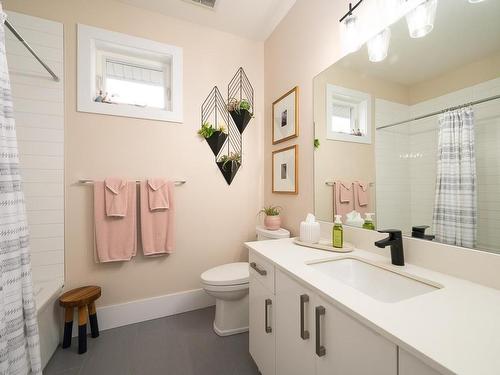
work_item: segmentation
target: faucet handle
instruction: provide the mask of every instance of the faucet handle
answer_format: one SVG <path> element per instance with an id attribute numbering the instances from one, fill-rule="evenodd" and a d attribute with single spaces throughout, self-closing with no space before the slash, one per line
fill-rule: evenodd
<path id="1" fill-rule="evenodd" d="M 384 230 L 378 230 L 379 233 L 382 233 L 389 234 L 389 239 L 391 240 L 402 239 L 402 231 L 397 229 L 388 229 Z"/>

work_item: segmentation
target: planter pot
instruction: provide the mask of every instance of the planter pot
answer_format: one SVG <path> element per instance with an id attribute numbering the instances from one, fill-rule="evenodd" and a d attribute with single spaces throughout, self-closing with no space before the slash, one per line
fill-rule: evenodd
<path id="1" fill-rule="evenodd" d="M 236 162 L 230 162 L 223 166 L 224 162 L 217 162 L 217 164 L 226 181 L 228 185 L 230 185 L 236 174 L 240 166 L 240 164 Z"/>
<path id="2" fill-rule="evenodd" d="M 224 144 L 227 138 L 227 134 L 224 133 L 220 131 L 215 131 L 211 137 L 207 138 L 206 139 L 206 140 L 213 152 L 216 157 Z"/>
<path id="3" fill-rule="evenodd" d="M 280 229 L 281 225 L 281 219 L 279 215 L 272 216 L 268 216 L 266 215 L 264 219 L 264 225 L 266 229 L 271 230 L 276 230 Z"/>
<path id="4" fill-rule="evenodd" d="M 230 111 L 231 116 L 233 119 L 240 133 L 241 134 L 242 134 L 252 117 L 252 114 L 247 110 L 241 110 L 237 111 Z"/>

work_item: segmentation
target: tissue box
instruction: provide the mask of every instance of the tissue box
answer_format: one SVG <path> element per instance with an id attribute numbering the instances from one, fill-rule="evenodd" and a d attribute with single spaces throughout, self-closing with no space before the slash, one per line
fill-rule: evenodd
<path id="1" fill-rule="evenodd" d="M 315 244 L 313 243 L 318 243 L 320 239 L 320 224 L 317 222 L 309 222 L 303 221 L 300 225 L 300 240 L 301 242 L 310 243 Z"/>

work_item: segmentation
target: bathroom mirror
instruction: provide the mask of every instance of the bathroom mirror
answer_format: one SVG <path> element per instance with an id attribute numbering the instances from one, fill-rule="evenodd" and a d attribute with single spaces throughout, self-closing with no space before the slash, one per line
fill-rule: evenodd
<path id="1" fill-rule="evenodd" d="M 380 229 L 397 228 L 407 235 L 459 246 L 500 253 L 500 117 L 500 1 L 438 0 L 432 30 L 419 38 L 410 38 L 410 29 L 415 35 L 413 14 L 403 17 L 384 31 L 385 42 L 390 32 L 389 44 L 374 40 L 370 43 L 371 57 L 366 46 L 340 60 L 314 78 L 315 155 L 314 160 L 315 210 L 317 219 L 332 222 L 335 213 L 342 214 L 345 225 L 363 225 L 353 210 L 362 213 L 374 213 L 374 226 Z M 369 138 L 363 143 L 331 137 L 332 123 L 345 127 L 344 131 L 357 132 L 363 122 L 365 127 L 356 137 Z"/>

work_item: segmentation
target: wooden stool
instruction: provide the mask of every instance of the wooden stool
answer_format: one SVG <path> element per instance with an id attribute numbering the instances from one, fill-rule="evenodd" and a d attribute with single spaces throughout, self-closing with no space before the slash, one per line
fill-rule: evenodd
<path id="1" fill-rule="evenodd" d="M 86 286 L 71 290 L 63 294 L 59 299 L 59 305 L 65 308 L 65 322 L 62 348 L 67 348 L 71 346 L 73 319 L 73 308 L 78 307 L 78 313 L 79 330 L 78 334 L 78 353 L 83 355 L 87 350 L 87 307 L 91 330 L 91 335 L 94 339 L 99 336 L 98 322 L 96 313 L 95 302 L 101 295 L 101 288 L 97 286 Z"/>

